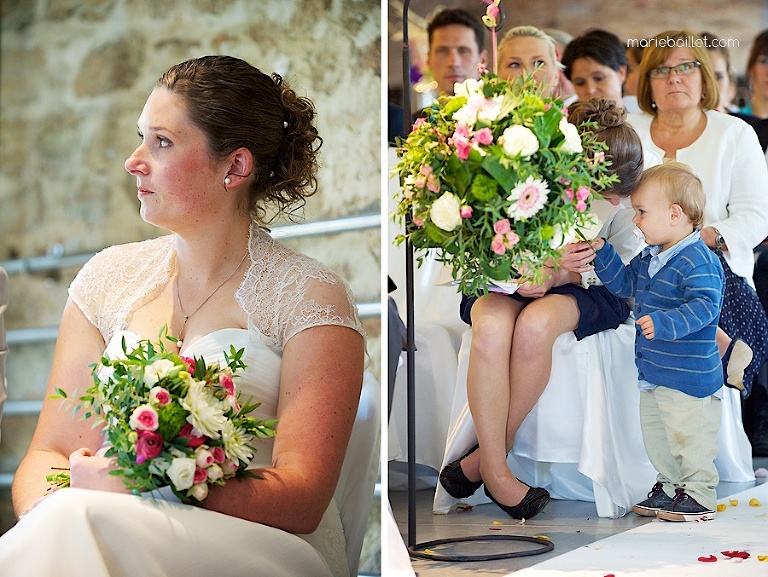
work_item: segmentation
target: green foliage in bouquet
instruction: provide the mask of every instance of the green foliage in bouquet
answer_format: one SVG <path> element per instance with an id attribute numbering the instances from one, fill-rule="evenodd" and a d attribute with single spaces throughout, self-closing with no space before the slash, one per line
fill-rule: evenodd
<path id="1" fill-rule="evenodd" d="M 592 200 L 617 182 L 617 176 L 606 173 L 611 163 L 605 159 L 605 144 L 596 140 L 589 123 L 579 127 L 569 124 L 562 100 L 543 96 L 543 88 L 530 77 L 508 81 L 486 72 L 477 80 L 469 79 L 457 87 L 455 96 L 441 96 L 415 124 L 412 132 L 398 144 L 399 161 L 394 170 L 402 182 L 393 219 L 405 225 L 405 232 L 394 239 L 397 245 L 408 239 L 418 252 L 420 265 L 427 249 L 437 249 L 437 259 L 449 265 L 462 293 L 480 295 L 495 281 L 528 280 L 539 283 L 543 278 L 543 265 L 557 262 L 559 249 L 586 229 L 594 228 L 597 218 L 589 211 Z"/>

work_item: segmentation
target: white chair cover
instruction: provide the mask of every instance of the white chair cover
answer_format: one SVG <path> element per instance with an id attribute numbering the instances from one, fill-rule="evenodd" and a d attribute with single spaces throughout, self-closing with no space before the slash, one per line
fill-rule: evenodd
<path id="1" fill-rule="evenodd" d="M 338 506 L 346 540 L 346 549 L 351 577 L 357 575 L 360 555 L 374 494 L 375 483 L 379 473 L 379 445 L 381 426 L 381 396 L 380 385 L 372 375 L 365 371 L 362 392 L 355 421 L 334 497 Z"/>

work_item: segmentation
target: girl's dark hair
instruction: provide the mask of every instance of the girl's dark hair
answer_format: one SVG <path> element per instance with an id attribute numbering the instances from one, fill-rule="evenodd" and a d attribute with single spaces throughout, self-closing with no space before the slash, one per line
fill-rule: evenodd
<path id="1" fill-rule="evenodd" d="M 207 56 L 179 63 L 165 72 L 155 86 L 166 88 L 184 99 L 187 113 L 194 124 L 204 132 L 211 157 L 222 159 L 242 146 L 251 152 L 254 162 L 253 173 L 255 177 L 245 199 L 245 207 L 254 219 L 261 223 L 266 222 L 266 205 L 272 203 L 276 208 L 275 218 L 282 213 L 291 217 L 291 205 L 303 206 L 306 198 L 317 191 L 318 152 L 323 142 L 313 123 L 316 113 L 313 103 L 307 98 L 298 96 L 278 74 L 267 75 L 243 60 L 228 56 Z"/>
<path id="2" fill-rule="evenodd" d="M 638 185 L 643 173 L 644 164 L 641 140 L 635 131 L 626 121 L 626 111 L 612 100 L 592 98 L 588 100 L 574 102 L 568 106 L 568 120 L 582 131 L 587 130 L 594 132 L 596 140 L 603 142 L 607 145 L 606 160 L 612 162 L 607 173 L 616 175 L 620 181 L 609 191 L 620 197 L 628 197 Z M 594 122 L 597 126 L 589 128 L 581 126 L 587 122 Z"/>
<path id="3" fill-rule="evenodd" d="M 572 40 L 566 47 L 561 61 L 564 67 L 564 71 L 567 78 L 571 80 L 572 65 L 578 58 L 589 58 L 618 72 L 622 66 L 628 67 L 628 62 L 626 56 L 626 47 L 616 35 L 601 29 L 593 29 Z"/>

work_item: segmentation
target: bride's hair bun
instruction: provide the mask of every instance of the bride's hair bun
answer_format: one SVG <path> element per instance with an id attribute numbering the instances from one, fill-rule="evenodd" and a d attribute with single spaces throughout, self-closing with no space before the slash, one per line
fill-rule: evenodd
<path id="1" fill-rule="evenodd" d="M 624 108 L 619 106 L 612 100 L 594 98 L 584 101 L 577 101 L 571 104 L 568 108 L 569 121 L 577 126 L 587 122 L 594 122 L 598 126 L 593 130 L 596 132 L 609 128 L 620 126 L 626 121 L 626 112 Z"/>

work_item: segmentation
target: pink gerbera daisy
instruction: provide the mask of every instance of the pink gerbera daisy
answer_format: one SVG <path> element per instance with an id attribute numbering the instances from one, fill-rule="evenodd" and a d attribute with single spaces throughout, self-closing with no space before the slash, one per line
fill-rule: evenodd
<path id="1" fill-rule="evenodd" d="M 546 202 L 549 189 L 546 182 L 530 176 L 525 181 L 520 183 L 511 190 L 507 200 L 511 203 L 507 210 L 508 215 L 515 220 L 530 218 L 543 208 Z"/>

